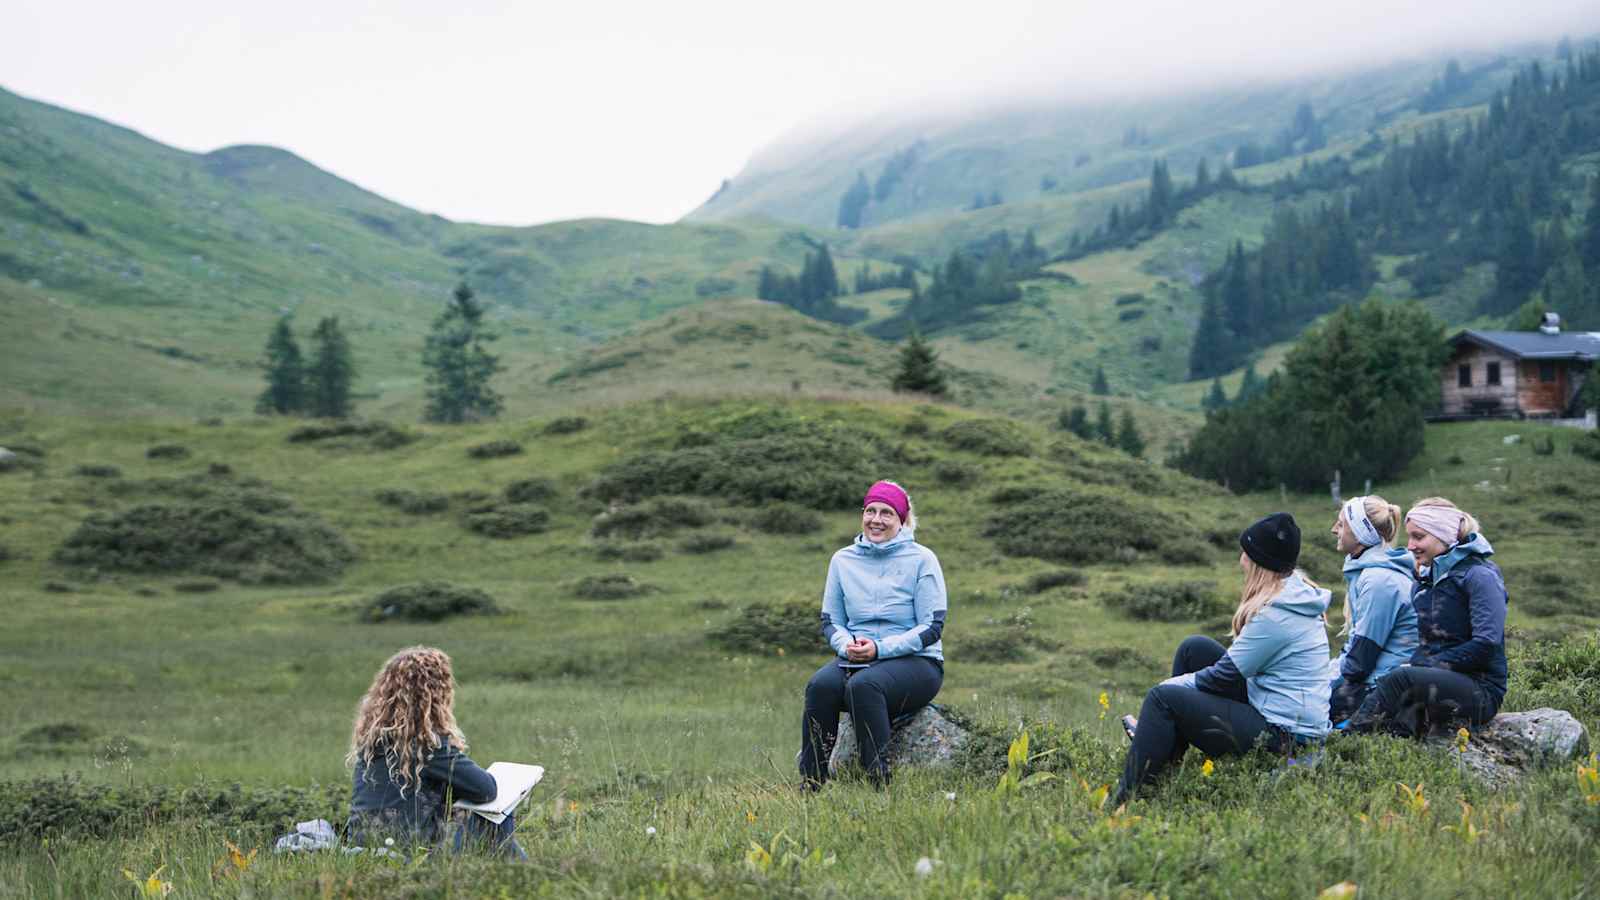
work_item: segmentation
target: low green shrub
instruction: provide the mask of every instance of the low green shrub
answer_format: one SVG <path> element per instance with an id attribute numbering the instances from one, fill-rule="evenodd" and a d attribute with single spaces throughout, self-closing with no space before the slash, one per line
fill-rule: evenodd
<path id="1" fill-rule="evenodd" d="M 87 784 L 74 777 L 65 776 L 0 782 L 0 845 L 37 846 L 42 839 L 101 840 L 179 821 L 233 832 L 242 827 L 258 828 L 265 836 L 292 829 L 296 822 L 318 817 L 341 822 L 349 801 L 349 784 L 304 787 L 246 788 L 236 784 L 229 787 L 201 784 L 179 787 L 160 784 Z"/>
<path id="2" fill-rule="evenodd" d="M 207 474 L 214 477 L 228 477 L 234 474 L 232 467 L 229 464 L 213 462 L 208 465 L 207 470 Z"/>
<path id="3" fill-rule="evenodd" d="M 1003 419 L 974 419 L 957 422 L 947 427 L 939 434 L 943 441 L 954 449 L 995 457 L 1028 456 L 1033 454 L 1034 448 L 1025 431 L 1016 423 Z"/>
<path id="4" fill-rule="evenodd" d="M 374 498 L 382 504 L 411 515 L 425 515 L 446 511 L 449 506 L 449 497 L 443 494 L 405 489 L 390 488 L 377 491 Z"/>
<path id="5" fill-rule="evenodd" d="M 567 416 L 554 419 L 547 423 L 542 430 L 543 435 L 566 435 L 584 431 L 589 425 L 588 419 L 580 416 Z"/>
<path id="6" fill-rule="evenodd" d="M 1508 667 L 1512 675 L 1504 705 L 1506 709 L 1521 710 L 1545 707 L 1564 709 L 1590 725 L 1600 718 L 1600 631 L 1557 640 L 1508 645 Z"/>
<path id="7" fill-rule="evenodd" d="M 955 461 L 942 461 L 935 464 L 932 471 L 934 481 L 942 487 L 953 488 L 959 488 L 969 486 L 975 483 L 982 477 L 983 471 L 979 466 L 967 464 Z"/>
<path id="8" fill-rule="evenodd" d="M 545 503 L 557 497 L 557 488 L 554 480 L 544 477 L 532 477 L 511 483 L 503 489 L 502 495 L 507 503 Z"/>
<path id="9" fill-rule="evenodd" d="M 1162 546 L 1157 555 L 1163 562 L 1173 565 L 1208 565 L 1212 560 L 1213 554 L 1200 540 L 1176 538 Z"/>
<path id="10" fill-rule="evenodd" d="M 1232 612 L 1232 606 L 1217 594 L 1215 586 L 1209 582 L 1195 581 L 1149 583 L 1131 586 L 1120 593 L 1102 596 L 1102 603 L 1109 609 L 1123 613 L 1134 619 L 1167 622 L 1196 621 Z"/>
<path id="11" fill-rule="evenodd" d="M 1580 438 L 1574 441 L 1571 447 L 1574 454 L 1592 461 L 1600 462 L 1600 431 L 1588 431 Z"/>
<path id="12" fill-rule="evenodd" d="M 791 503 L 778 502 L 770 504 L 750 514 L 750 524 L 764 533 L 778 535 L 801 535 L 813 533 L 821 529 L 824 523 L 822 517 L 813 510 Z"/>
<path id="13" fill-rule="evenodd" d="M 0 563 L 9 561 L 14 558 L 14 552 L 6 545 L 0 542 Z"/>
<path id="14" fill-rule="evenodd" d="M 81 477 L 96 478 L 118 478 L 122 475 L 120 468 L 113 465 L 103 464 L 81 464 L 74 468 L 73 473 Z"/>
<path id="15" fill-rule="evenodd" d="M 1542 522 L 1560 527 L 1568 527 L 1575 528 L 1584 526 L 1587 522 L 1587 517 L 1580 512 L 1568 509 L 1552 509 L 1541 514 L 1539 518 Z"/>
<path id="16" fill-rule="evenodd" d="M 179 460 L 188 458 L 191 454 L 188 448 L 182 445 L 172 444 L 154 445 L 146 450 L 146 458 L 154 460 Z"/>
<path id="17" fill-rule="evenodd" d="M 36 726 L 25 731 L 18 735 L 18 742 L 24 744 L 64 745 L 89 743 L 99 736 L 99 731 L 94 726 L 68 721 Z"/>
<path id="18" fill-rule="evenodd" d="M 467 452 L 468 456 L 475 459 L 490 459 L 507 457 L 522 454 L 524 449 L 520 443 L 506 439 L 501 439 L 486 442 L 468 447 Z"/>
<path id="19" fill-rule="evenodd" d="M 706 554 L 734 547 L 736 542 L 733 536 L 727 534 L 713 533 L 698 533 L 689 536 L 679 543 L 679 547 L 683 552 L 691 554 Z"/>
<path id="20" fill-rule="evenodd" d="M 191 479 L 183 489 L 196 499 L 142 504 L 121 512 L 89 515 L 55 552 L 54 561 L 68 566 L 114 571 L 205 575 L 248 583 L 276 584 L 326 581 L 338 575 L 356 556 L 356 550 L 340 533 L 313 514 L 299 509 L 285 498 L 260 489 L 217 489 Z"/>
<path id="21" fill-rule="evenodd" d="M 1097 666 L 1103 669 L 1115 671 L 1133 668 L 1145 668 L 1154 667 L 1153 663 L 1133 648 L 1124 646 L 1110 646 L 1090 649 L 1083 655 Z"/>
<path id="22" fill-rule="evenodd" d="M 173 590 L 180 593 L 208 593 L 218 591 L 221 587 L 219 582 L 208 580 L 192 580 L 179 582 L 173 585 Z"/>
<path id="23" fill-rule="evenodd" d="M 77 593 L 79 589 L 76 585 L 65 582 L 54 580 L 44 582 L 41 586 L 41 590 L 48 593 L 65 594 Z"/>
<path id="24" fill-rule="evenodd" d="M 708 637 L 715 644 L 729 651 L 746 654 L 771 654 L 779 651 L 812 652 L 826 649 L 827 645 L 820 633 L 819 606 L 800 602 L 781 603 L 753 603 L 743 607 L 728 621 L 709 630 Z"/>
<path id="25" fill-rule="evenodd" d="M 392 587 L 370 598 L 360 607 L 362 618 L 370 622 L 403 621 L 435 622 L 460 616 L 495 615 L 503 611 L 489 594 L 479 589 L 438 581 L 429 581 Z"/>
<path id="26" fill-rule="evenodd" d="M 1024 590 L 1030 594 L 1039 594 L 1058 587 L 1074 587 L 1081 586 L 1087 583 L 1087 577 L 1081 571 L 1066 569 L 1059 569 L 1040 573 L 1030 577 L 1024 584 Z"/>
<path id="27" fill-rule="evenodd" d="M 1552 456 L 1555 452 L 1555 444 L 1553 436 L 1547 435 L 1540 437 L 1535 437 L 1530 443 L 1530 448 L 1533 454 L 1541 456 Z"/>
<path id="28" fill-rule="evenodd" d="M 395 449 L 409 444 L 419 439 L 416 434 L 384 421 L 362 422 L 344 421 L 304 425 L 291 431 L 287 437 L 288 443 L 324 443 L 341 448 L 353 448 L 363 446 L 373 449 L 384 450 Z"/>
<path id="29" fill-rule="evenodd" d="M 1594 606 L 1584 595 L 1583 587 L 1563 571 L 1546 567 L 1531 570 L 1507 568 L 1503 573 L 1508 585 L 1512 585 L 1515 607 L 1520 611 L 1539 616 L 1551 616 L 1567 614 L 1580 615 L 1591 614 Z"/>
<path id="30" fill-rule="evenodd" d="M 1000 551 L 1009 555 L 1035 557 L 1061 563 L 1133 563 L 1141 552 L 1159 551 L 1179 541 L 1186 528 L 1150 502 L 1125 494 L 1063 488 L 1024 486 L 997 491 L 990 500 L 1003 510 L 984 523 L 983 535 L 997 540 Z"/>
<path id="31" fill-rule="evenodd" d="M 666 550 L 659 544 L 652 542 L 622 542 L 602 541 L 595 544 L 595 554 L 598 559 L 605 561 L 650 562 L 664 558 Z"/>
<path id="32" fill-rule="evenodd" d="M 1059 643 L 1040 634 L 1033 619 L 1031 608 L 1025 606 L 1010 615 L 998 618 L 988 617 L 981 621 L 982 630 L 960 634 L 952 640 L 952 652 L 958 659 L 969 659 L 980 662 L 999 662 L 1018 661 L 1030 658 L 1032 649 L 1054 650 L 1059 648 Z"/>
<path id="33" fill-rule="evenodd" d="M 596 517 L 591 527 L 591 534 L 598 538 L 618 536 L 634 539 L 669 534 L 682 527 L 697 528 L 712 524 L 716 518 L 713 508 L 701 501 L 667 497 L 605 511 Z"/>
<path id="34" fill-rule="evenodd" d="M 541 533 L 548 528 L 550 518 L 548 512 L 541 508 L 524 504 L 505 504 L 469 511 L 463 517 L 463 523 L 468 530 L 491 538 L 506 539 Z"/>
<path id="35" fill-rule="evenodd" d="M 601 600 L 623 599 L 645 595 L 660 590 L 654 586 L 638 581 L 631 576 L 623 573 L 610 573 L 583 577 L 574 585 L 573 592 L 579 598 Z"/>

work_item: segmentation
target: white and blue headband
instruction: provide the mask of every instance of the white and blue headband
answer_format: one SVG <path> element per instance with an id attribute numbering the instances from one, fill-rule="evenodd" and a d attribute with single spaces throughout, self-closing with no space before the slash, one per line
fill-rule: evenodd
<path id="1" fill-rule="evenodd" d="M 1377 529 L 1368 518 L 1364 508 L 1365 497 L 1357 497 L 1345 502 L 1343 509 L 1343 515 L 1355 538 L 1364 546 L 1376 546 L 1382 544 L 1383 540 Z"/>

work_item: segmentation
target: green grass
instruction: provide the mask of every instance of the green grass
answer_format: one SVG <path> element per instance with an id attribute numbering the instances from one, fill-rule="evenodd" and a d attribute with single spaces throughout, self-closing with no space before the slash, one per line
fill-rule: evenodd
<path id="1" fill-rule="evenodd" d="M 183 817 L 152 828 L 124 822 L 106 839 L 0 843 L 0 896 L 107 895 L 128 889 L 120 870 L 163 870 L 185 895 L 477 896 L 545 890 L 558 895 L 951 896 L 1308 894 L 1347 878 L 1382 896 L 1576 895 L 1594 890 L 1596 810 L 1577 797 L 1570 769 L 1539 777 L 1512 796 L 1466 784 L 1448 760 L 1391 741 L 1352 744 L 1311 774 L 1281 777 L 1272 760 L 1224 761 L 1205 779 L 1195 757 L 1166 789 L 1114 819 L 1085 792 L 1115 779 L 1122 739 L 1095 701 L 1106 690 L 1112 712 L 1133 711 L 1183 635 L 1218 623 L 1154 623 L 1127 619 L 1100 599 L 1153 581 L 1200 580 L 1236 592 L 1235 552 L 1221 546 L 1203 564 L 1170 568 L 1151 558 L 1080 566 L 1085 582 L 1029 593 L 1028 579 L 1059 567 L 1012 555 L 982 534 L 999 487 L 1073 487 L 1090 474 L 1138 491 L 1127 457 L 1023 426 L 1038 449 L 1064 439 L 1076 456 L 982 457 L 949 449 L 937 435 L 970 412 L 902 401 L 658 400 L 591 413 L 587 430 L 551 437 L 539 419 L 457 428 L 420 428 L 420 441 L 389 451 L 286 443 L 292 423 L 242 419 L 217 427 L 162 420 L 122 422 L 13 411 L 0 421 L 0 441 L 43 448 L 44 468 L 0 475 L 9 561 L 0 564 L 7 623 L 0 647 L 0 783 L 67 772 L 135 794 L 152 786 L 243 783 L 248 791 L 348 783 L 342 758 L 355 701 L 387 654 L 418 641 L 444 647 L 457 661 L 459 716 L 479 760 L 524 759 L 550 768 L 522 829 L 533 866 L 438 860 L 411 867 L 354 859 L 259 860 L 241 882 L 211 880 L 224 838 L 260 847 L 275 828 L 261 820 Z M 1057 723 L 1034 731 L 1040 745 L 1061 744 L 1057 779 L 1005 803 L 991 795 L 996 773 L 978 759 L 951 774 L 903 773 L 887 796 L 844 782 L 808 802 L 791 790 L 800 689 L 819 660 L 808 652 L 730 651 L 707 637 L 749 603 L 815 603 L 827 557 L 856 527 L 851 511 L 826 512 L 823 531 L 795 538 L 753 529 L 746 510 L 709 497 L 737 546 L 706 557 L 670 548 L 655 562 L 602 561 L 588 529 L 602 507 L 579 494 L 601 468 L 647 449 L 668 447 L 685 431 L 773 415 L 838 424 L 909 454 L 894 472 L 917 496 L 921 541 L 938 551 L 950 584 L 949 673 L 940 701 L 1007 737 L 1021 720 Z M 50 553 L 85 515 L 126 503 L 106 481 L 72 474 L 79 464 L 115 464 L 125 480 L 194 475 L 219 462 L 267 482 L 348 535 L 362 554 L 333 584 L 178 591 L 191 577 L 91 573 L 50 563 Z M 1424 494 L 1450 495 L 1481 518 L 1511 582 L 1513 641 L 1593 631 L 1600 619 L 1585 605 L 1534 617 L 1516 601 L 1556 590 L 1592 597 L 1600 581 L 1586 566 L 1588 529 L 1548 524 L 1548 511 L 1591 516 L 1595 465 L 1567 452 L 1577 434 L 1519 422 L 1429 426 L 1427 450 L 1403 481 L 1373 488 L 1403 505 Z M 1337 560 L 1319 538 L 1334 508 L 1325 496 L 1231 495 L 1159 472 L 1162 488 L 1139 493 L 1175 520 L 1226 534 L 1268 510 L 1286 507 L 1302 521 L 1312 575 L 1337 583 Z M 410 517 L 375 499 L 381 489 L 493 493 L 530 476 L 555 483 L 548 533 L 493 541 L 462 528 L 460 510 Z M 355 607 L 381 589 L 427 579 L 484 589 L 508 613 L 427 624 L 364 624 Z M 573 590 L 580 577 L 623 572 L 659 590 L 627 600 L 583 600 Z M 1019 627 L 1038 637 L 1009 662 L 964 660 L 962 646 Z M 90 738 L 43 749 L 22 746 L 19 735 L 60 722 L 88 727 Z M 1395 781 L 1426 783 L 1432 811 L 1418 818 L 1401 815 Z M 521 456 L 472 461 L 466 448 L 497 438 L 523 444 Z M 977 467 L 976 483 L 956 489 L 934 482 L 939 463 Z M 1471 804 L 1483 837 L 1471 844 L 1444 827 L 1460 821 L 1459 798 Z M 187 461 L 146 460 L 145 448 L 168 442 L 189 447 Z M 1550 432 L 1556 453 L 1534 455 L 1530 439 Z M 747 861 L 754 842 L 775 856 L 769 867 Z M 911 872 L 922 855 L 940 862 L 925 880 Z"/>

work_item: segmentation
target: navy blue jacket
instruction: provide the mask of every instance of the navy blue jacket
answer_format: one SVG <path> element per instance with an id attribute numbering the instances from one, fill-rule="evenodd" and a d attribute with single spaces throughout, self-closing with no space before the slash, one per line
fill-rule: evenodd
<path id="1" fill-rule="evenodd" d="M 1447 669 L 1474 678 L 1493 698 L 1497 708 L 1507 690 L 1507 666 L 1504 637 L 1508 598 L 1501 571 L 1488 557 L 1494 552 L 1488 541 L 1475 533 L 1434 560 L 1430 570 L 1422 575 L 1411 600 L 1417 614 L 1420 643 L 1411 660 L 1411 665 Z"/>
<path id="2" fill-rule="evenodd" d="M 488 802 L 497 795 L 495 778 L 441 736 L 441 745 L 431 753 L 417 778 L 407 782 L 404 788 L 391 778 L 384 753 L 380 752 L 371 766 L 358 758 L 354 769 L 350 819 L 347 824 L 346 838 L 350 843 L 371 846 L 381 845 L 385 838 L 393 838 L 403 844 L 433 844 L 442 837 L 450 806 L 456 800 L 478 803 Z"/>

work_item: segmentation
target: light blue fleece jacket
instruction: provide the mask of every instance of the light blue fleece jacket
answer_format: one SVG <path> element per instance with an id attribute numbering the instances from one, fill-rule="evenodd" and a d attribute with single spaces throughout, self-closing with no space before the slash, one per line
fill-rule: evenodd
<path id="1" fill-rule="evenodd" d="M 947 609 L 946 585 L 938 559 L 931 550 L 915 542 L 912 530 L 904 527 L 894 538 L 877 545 L 859 534 L 853 544 L 836 552 L 830 561 L 822 597 L 821 632 L 837 655 L 844 658 L 846 646 L 856 637 L 874 640 L 880 660 L 913 654 L 943 661 L 941 636 Z"/>
<path id="2" fill-rule="evenodd" d="M 1246 624 L 1219 662 L 1198 672 L 1167 681 L 1226 696 L 1241 677 L 1245 682 L 1249 702 L 1267 722 L 1302 738 L 1324 738 L 1330 729 L 1329 710 L 1331 689 L 1327 675 L 1329 652 L 1324 617 L 1332 592 L 1309 585 L 1297 572 L 1285 579 L 1282 590 Z"/>
<path id="3" fill-rule="evenodd" d="M 1417 614 L 1410 600 L 1416 585 L 1414 556 L 1403 548 L 1384 549 L 1374 546 L 1358 557 L 1347 557 L 1343 570 L 1350 608 L 1351 624 L 1348 637 L 1339 656 L 1332 663 L 1330 678 L 1355 683 L 1374 683 L 1394 669 L 1409 662 L 1419 643 Z"/>

